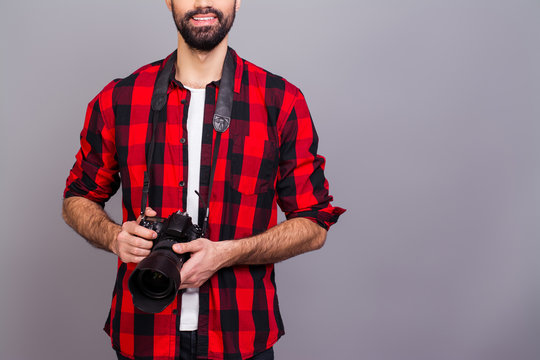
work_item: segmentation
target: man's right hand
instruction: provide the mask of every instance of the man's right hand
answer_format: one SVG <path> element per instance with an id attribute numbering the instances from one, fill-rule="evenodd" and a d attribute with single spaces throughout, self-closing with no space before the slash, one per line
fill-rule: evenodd
<path id="1" fill-rule="evenodd" d="M 125 263 L 138 263 L 150 254 L 153 243 L 151 240 L 157 238 L 157 233 L 154 231 L 139 225 L 141 218 L 140 216 L 136 221 L 130 221 L 123 223 L 121 230 L 117 235 L 110 249 Z M 157 214 L 152 208 L 147 207 L 145 211 L 145 216 L 156 216 Z"/>

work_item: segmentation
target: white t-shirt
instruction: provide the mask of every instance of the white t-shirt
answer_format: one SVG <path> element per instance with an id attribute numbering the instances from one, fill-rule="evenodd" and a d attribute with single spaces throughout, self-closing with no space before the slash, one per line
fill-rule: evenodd
<path id="1" fill-rule="evenodd" d="M 187 206 L 186 211 L 191 217 L 194 224 L 198 224 L 199 198 L 195 191 L 199 191 L 201 150 L 202 142 L 202 133 L 204 117 L 205 93 L 205 89 L 194 89 L 186 87 L 191 93 L 187 122 L 188 141 L 188 168 L 187 191 Z M 199 301 L 199 292 L 198 288 L 187 288 L 182 295 L 182 301 L 179 331 L 193 331 L 198 329 Z"/>

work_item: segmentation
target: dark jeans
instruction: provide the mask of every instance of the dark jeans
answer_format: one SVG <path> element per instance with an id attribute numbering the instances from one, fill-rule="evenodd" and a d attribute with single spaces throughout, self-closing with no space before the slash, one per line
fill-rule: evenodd
<path id="1" fill-rule="evenodd" d="M 197 331 L 181 331 L 180 334 L 180 345 L 181 351 L 180 360 L 196 360 Z M 274 360 L 274 353 L 273 348 L 271 348 L 258 354 L 252 357 L 247 360 Z M 117 352 L 118 360 L 130 360 L 123 356 Z M 139 360 L 137 357 L 135 360 Z"/>

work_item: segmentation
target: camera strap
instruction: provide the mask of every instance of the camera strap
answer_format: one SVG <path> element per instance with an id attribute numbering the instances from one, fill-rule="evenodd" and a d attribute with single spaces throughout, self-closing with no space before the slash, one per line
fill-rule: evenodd
<path id="1" fill-rule="evenodd" d="M 205 234 L 208 226 L 209 207 L 216 164 L 219 150 L 221 133 L 226 131 L 230 125 L 233 101 L 235 64 L 234 59 L 230 51 L 228 50 L 224 61 L 215 111 L 213 117 L 213 125 L 216 135 L 212 156 L 212 162 L 210 172 L 207 201 L 201 200 L 205 207 L 205 218 L 203 224 L 203 234 Z M 151 105 L 152 132 L 150 145 L 147 154 L 147 168 L 144 174 L 143 190 L 141 202 L 141 215 L 144 219 L 144 213 L 148 202 L 148 198 L 150 183 L 150 172 L 153 159 L 157 126 L 161 113 L 165 108 L 168 97 L 167 92 L 171 73 L 177 58 L 176 50 L 169 58 L 157 76 L 152 96 Z"/>

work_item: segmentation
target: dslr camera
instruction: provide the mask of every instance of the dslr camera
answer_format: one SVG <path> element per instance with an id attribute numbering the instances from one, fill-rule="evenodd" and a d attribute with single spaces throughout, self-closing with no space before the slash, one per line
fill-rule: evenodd
<path id="1" fill-rule="evenodd" d="M 175 299 L 181 282 L 180 271 L 183 265 L 189 258 L 190 254 L 177 254 L 172 250 L 172 246 L 177 243 L 185 243 L 201 237 L 203 232 L 200 227 L 192 223 L 192 219 L 188 214 L 178 211 L 167 218 L 145 217 L 141 220 L 140 225 L 155 231 L 157 235 L 150 254 L 138 264 L 129 279 L 128 286 L 133 298 L 134 305 L 142 311 L 150 313 L 158 313 L 162 311 Z"/>

